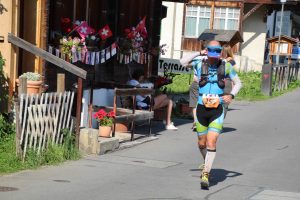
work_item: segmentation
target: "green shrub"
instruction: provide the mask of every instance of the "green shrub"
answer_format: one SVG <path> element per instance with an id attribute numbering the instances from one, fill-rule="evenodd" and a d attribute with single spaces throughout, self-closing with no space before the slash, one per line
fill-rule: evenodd
<path id="1" fill-rule="evenodd" d="M 238 74 L 241 80 L 243 85 L 237 96 L 237 99 L 244 100 L 260 100 L 270 98 L 268 97 L 263 95 L 261 91 L 261 72 L 257 72 L 251 71 L 253 72 L 242 72 Z"/>
<path id="2" fill-rule="evenodd" d="M 74 134 L 73 134 L 68 130 L 70 129 L 63 129 L 62 132 L 64 136 L 64 144 L 63 142 L 64 155 L 65 159 L 70 160 L 76 160 L 80 158 L 81 157 L 78 149 L 76 148 L 75 143 L 75 138 Z"/>
<path id="3" fill-rule="evenodd" d="M 176 75 L 173 79 L 173 83 L 170 84 L 163 87 L 162 88 L 161 90 L 167 89 L 166 90 L 167 93 L 177 94 L 188 93 L 189 91 L 189 84 L 191 80 L 194 77 L 190 74 L 178 74 L 180 75 Z"/>
<path id="4" fill-rule="evenodd" d="M 15 132 L 15 125 L 11 123 L 1 114 L 0 115 L 0 139 L 2 139 L 6 137 L 8 135 L 14 134 Z"/>
<path id="5" fill-rule="evenodd" d="M 42 153 L 42 163 L 46 165 L 55 165 L 64 162 L 66 160 L 64 156 L 64 150 L 62 146 L 59 146 L 55 144 L 50 144 L 46 150 Z"/>

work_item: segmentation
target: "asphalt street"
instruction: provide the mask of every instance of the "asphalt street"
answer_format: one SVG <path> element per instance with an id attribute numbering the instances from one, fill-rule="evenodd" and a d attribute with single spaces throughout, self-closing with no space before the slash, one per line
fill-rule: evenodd
<path id="1" fill-rule="evenodd" d="M 225 121 L 224 132 L 220 137 L 217 147 L 217 154 L 212 173 L 211 186 L 209 190 L 201 190 L 198 166 L 203 162 L 197 147 L 196 135 L 191 130 L 191 121 L 175 121 L 179 127 L 179 131 L 166 131 L 158 132 L 160 139 L 131 148 L 100 156 L 87 157 L 79 161 L 69 162 L 59 166 L 47 167 L 32 171 L 25 171 L 0 177 L 0 200 L 95 200 L 197 200 L 201 199 L 218 200 L 239 200 L 243 199 L 258 200 L 296 200 L 300 198 L 300 89 L 282 96 L 267 101 L 257 102 L 235 102 L 230 106 L 230 110 Z M 156 129 L 160 129 L 162 125 L 158 123 Z M 16 189 L 12 191 L 1 192 L 10 189 Z"/>

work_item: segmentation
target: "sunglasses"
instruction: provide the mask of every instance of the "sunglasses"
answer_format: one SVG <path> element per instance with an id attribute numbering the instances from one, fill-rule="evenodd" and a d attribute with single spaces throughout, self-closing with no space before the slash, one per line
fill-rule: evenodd
<path id="1" fill-rule="evenodd" d="M 213 53 L 221 53 L 222 49 L 222 47 L 220 46 L 208 46 L 207 49 L 208 52 Z"/>

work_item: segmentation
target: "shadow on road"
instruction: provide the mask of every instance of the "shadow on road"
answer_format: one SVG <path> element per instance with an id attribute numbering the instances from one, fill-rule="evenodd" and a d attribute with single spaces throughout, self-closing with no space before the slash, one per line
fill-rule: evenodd
<path id="1" fill-rule="evenodd" d="M 211 173 L 210 174 L 210 186 L 213 186 L 218 184 L 219 183 L 224 181 L 228 178 L 232 178 L 243 175 L 243 174 L 238 172 L 230 171 L 223 169 L 212 169 Z M 194 172 L 197 171 L 201 172 L 200 171 L 199 169 L 190 169 L 190 171 Z M 193 177 L 200 177 L 198 176 L 194 176 L 193 174 Z"/>
<path id="2" fill-rule="evenodd" d="M 222 133 L 223 135 L 223 133 L 227 133 L 232 132 L 237 130 L 238 129 L 228 127 L 224 127 Z"/>
<path id="3" fill-rule="evenodd" d="M 228 178 L 232 178 L 243 175 L 243 174 L 238 172 L 230 171 L 223 169 L 212 169 L 211 174 L 210 182 L 210 186 L 212 186 L 216 185 L 221 182 L 222 182 Z"/>

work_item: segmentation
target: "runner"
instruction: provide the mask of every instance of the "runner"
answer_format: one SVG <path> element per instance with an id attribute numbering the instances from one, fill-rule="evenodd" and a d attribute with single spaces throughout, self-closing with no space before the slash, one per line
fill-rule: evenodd
<path id="1" fill-rule="evenodd" d="M 222 46 L 221 58 L 227 62 L 229 62 L 236 70 L 236 61 L 235 63 L 233 52 L 231 46 L 228 44 L 226 44 Z M 231 92 L 232 88 L 232 82 L 229 77 L 227 77 L 225 83 L 225 87 L 224 92 L 225 94 L 229 94 Z M 229 108 L 229 105 L 225 103 L 224 106 L 224 118 L 226 118 L 227 112 Z"/>
<path id="2" fill-rule="evenodd" d="M 194 70 L 193 82 L 191 84 L 189 90 L 189 107 L 192 108 L 193 117 L 194 121 L 192 128 L 192 130 L 196 132 L 196 121 L 197 123 L 196 109 L 198 100 L 199 92 L 199 81 L 197 75 L 197 70 L 196 68 L 192 69 Z M 207 54 L 206 49 L 205 49 L 200 52 L 201 57 L 198 58 L 200 59 L 207 59 L 206 54 Z M 200 55 L 198 54 L 200 53 L 195 53 L 193 57 Z"/>
<path id="3" fill-rule="evenodd" d="M 198 137 L 198 146 L 205 161 L 204 164 L 204 168 L 201 173 L 201 187 L 208 190 L 209 184 L 209 176 L 216 153 L 216 142 L 223 128 L 224 112 L 223 103 L 231 103 L 235 96 L 241 88 L 241 82 L 232 65 L 228 62 L 224 62 L 220 59 L 222 48 L 218 41 L 209 41 L 207 48 L 207 55 L 208 59 L 206 60 L 200 57 L 200 53 L 192 58 L 189 56 L 181 60 L 182 64 L 189 63 L 197 70 L 197 75 L 199 80 L 199 93 L 197 109 L 197 119 L 196 126 Z M 224 94 L 224 87 L 225 85 L 224 80 L 227 76 L 233 81 L 234 85 L 230 94 Z"/>

